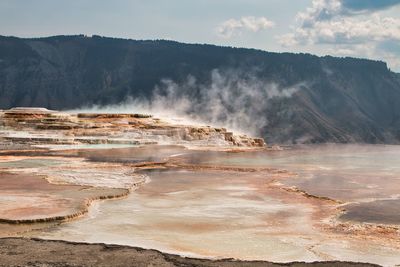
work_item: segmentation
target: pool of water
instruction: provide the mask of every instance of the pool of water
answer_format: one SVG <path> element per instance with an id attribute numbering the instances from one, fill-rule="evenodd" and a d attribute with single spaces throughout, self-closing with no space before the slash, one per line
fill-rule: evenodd
<path id="1" fill-rule="evenodd" d="M 82 220 L 69 223 L 42 235 L 42 237 L 55 237 L 65 239 L 73 239 L 78 238 L 86 241 L 115 243 L 141 246 L 151 248 L 158 248 L 165 251 L 174 252 L 180 251 L 188 255 L 202 255 L 222 257 L 226 255 L 235 255 L 251 259 L 257 258 L 266 253 L 270 255 L 277 254 L 271 259 L 276 260 L 281 257 L 291 260 L 300 259 L 304 260 L 316 258 L 294 239 L 289 242 L 290 236 L 282 237 L 276 234 L 283 231 L 278 222 L 280 217 L 282 225 L 297 221 L 307 221 L 307 215 L 310 211 L 309 207 L 301 204 L 294 206 L 268 196 L 259 191 L 255 185 L 256 181 L 265 178 L 256 174 L 250 176 L 238 173 L 198 172 L 177 170 L 147 171 L 152 181 L 131 194 L 125 201 L 104 201 L 92 215 Z M 311 228 L 298 227 L 298 231 L 307 234 L 312 232 Z M 277 231 L 274 236 L 266 239 L 273 231 Z"/>
<path id="2" fill-rule="evenodd" d="M 59 165 L 65 163 L 65 161 L 46 158 L 47 159 L 39 158 L 31 158 L 27 159 L 20 159 L 14 160 L 0 161 L 0 168 L 38 168 L 43 167 L 54 166 Z"/>
<path id="3" fill-rule="evenodd" d="M 315 224 L 323 217 L 320 213 L 333 206 L 313 200 L 309 200 L 298 194 L 290 194 L 270 186 L 277 178 L 265 172 L 242 172 L 207 170 L 164 169 L 143 172 L 150 177 L 150 182 L 141 187 L 125 199 L 101 202 L 91 209 L 89 216 L 52 228 L 47 231 L 32 234 L 37 237 L 78 241 L 114 243 L 159 249 L 168 252 L 207 257 L 231 257 L 243 259 L 256 259 L 282 262 L 295 261 L 335 260 L 366 261 L 390 266 L 400 262 L 400 246 L 389 245 L 385 240 L 366 241 L 363 237 L 324 231 Z M 337 146 L 300 147 L 284 151 L 263 151 L 238 153 L 203 151 L 190 151 L 180 148 L 152 150 L 148 148 L 141 150 L 115 150 L 83 155 L 95 160 L 114 161 L 143 159 L 166 159 L 170 157 L 195 165 L 283 168 L 298 173 L 298 176 L 278 180 L 288 186 L 295 186 L 313 195 L 329 197 L 345 202 L 346 213 L 341 219 L 347 221 L 393 224 L 400 225 L 397 206 L 400 189 L 400 146 Z"/>
<path id="4" fill-rule="evenodd" d="M 283 168 L 298 173 L 298 178 L 284 181 L 287 185 L 294 186 L 313 195 L 327 197 L 349 203 L 348 212 L 342 219 L 364 222 L 400 224 L 400 216 L 393 216 L 392 205 L 400 201 L 400 146 L 368 145 L 323 145 L 319 146 L 296 147 L 290 150 L 282 151 L 261 151 L 248 153 L 210 152 L 201 152 L 185 155 L 185 161 L 193 164 L 216 165 L 247 167 L 266 167 Z M 379 205 L 379 209 L 373 208 Z"/>
<path id="5" fill-rule="evenodd" d="M 53 155 L 60 156 L 70 156 L 83 157 L 91 161 L 98 162 L 109 162 L 128 163 L 151 162 L 165 162 L 168 158 L 172 156 L 181 155 L 188 152 L 188 149 L 182 146 L 174 145 L 145 145 L 147 146 L 135 147 L 123 147 L 107 149 L 78 149 L 61 151 L 57 151 L 53 152 Z"/>

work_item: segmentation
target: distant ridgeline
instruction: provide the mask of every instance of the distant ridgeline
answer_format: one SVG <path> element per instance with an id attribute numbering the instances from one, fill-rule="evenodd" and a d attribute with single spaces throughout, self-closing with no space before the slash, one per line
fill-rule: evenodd
<path id="1" fill-rule="evenodd" d="M 20 106 L 38 106 L 53 109 L 69 109 L 91 104 L 115 104 L 125 100 L 129 96 L 135 98 L 149 99 L 153 96 L 155 88 L 160 87 L 163 79 L 168 79 L 177 84 L 186 84 L 189 77 L 194 77 L 197 83 L 188 90 L 184 85 L 175 88 L 195 101 L 207 90 L 220 90 L 215 86 L 208 86 L 213 82 L 211 73 L 216 69 L 223 73 L 240 73 L 248 86 L 254 80 L 253 90 L 259 88 L 260 92 L 264 90 L 263 84 L 275 84 L 278 91 L 267 94 L 263 103 L 257 98 L 257 104 L 264 104 L 250 113 L 254 120 L 263 119 L 259 126 L 261 133 L 268 143 L 362 142 L 371 143 L 400 143 L 400 75 L 389 70 L 384 62 L 350 58 L 320 57 L 307 54 L 273 53 L 251 49 L 244 49 L 195 44 L 184 44 L 171 41 L 142 41 L 107 38 L 96 36 L 90 37 L 80 36 L 59 36 L 46 38 L 24 39 L 12 37 L 0 37 L 0 110 Z M 278 92 L 294 86 L 299 89 L 284 97 L 275 97 Z M 224 86 L 236 92 L 233 87 L 243 84 L 237 81 L 230 83 L 225 81 Z M 246 109 L 246 105 L 237 108 Z"/>

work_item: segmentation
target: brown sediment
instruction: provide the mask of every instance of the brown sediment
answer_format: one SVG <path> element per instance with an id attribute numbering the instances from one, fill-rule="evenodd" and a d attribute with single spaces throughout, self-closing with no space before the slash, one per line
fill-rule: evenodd
<path id="1" fill-rule="evenodd" d="M 168 167 L 166 162 L 139 162 L 141 163 L 137 163 L 129 164 L 129 166 L 138 168 L 139 169 L 147 169 L 162 168 L 166 168 Z"/>
<path id="2" fill-rule="evenodd" d="M 128 113 L 124 114 L 120 113 L 116 114 L 110 113 L 78 113 L 77 116 L 79 118 L 90 118 L 88 119 L 95 118 L 104 118 L 102 119 L 111 118 L 152 118 L 152 115 L 144 114 L 130 114 Z"/>
<path id="3" fill-rule="evenodd" d="M 47 229 L 49 229 L 55 226 L 60 224 L 62 222 L 46 222 L 46 223 L 24 224 L 18 224 L 0 223 L 0 238 L 5 237 L 19 237 L 24 236 L 32 232 L 33 231 L 43 231 Z"/>
<path id="4" fill-rule="evenodd" d="M 243 261 L 232 259 L 202 259 L 182 256 L 165 253 L 155 250 L 133 247 L 100 243 L 93 244 L 55 240 L 46 240 L 34 238 L 30 239 L 24 238 L 0 238 L 0 250 L 2 257 L 1 266 L 56 266 L 60 267 L 75 266 L 113 266 L 117 267 L 121 266 L 165 266 L 172 267 L 176 266 L 231 267 L 281 267 L 285 266 L 290 267 L 304 267 L 308 266 L 323 267 L 379 267 L 379 265 L 366 263 L 346 262 L 334 261 L 305 263 L 306 262 L 276 263 L 264 261 Z"/>
<path id="5" fill-rule="evenodd" d="M 343 204 L 343 202 L 339 200 L 338 200 L 323 196 L 319 196 L 311 194 L 307 192 L 296 187 L 284 187 L 284 186 L 280 188 L 288 192 L 299 194 L 307 198 L 311 198 L 323 201 L 327 201 L 330 202 L 334 204 Z"/>
<path id="6" fill-rule="evenodd" d="M 246 167 L 222 166 L 224 165 L 209 165 L 195 164 L 191 164 L 185 163 L 179 160 L 173 160 L 169 159 L 165 166 L 171 168 L 179 168 L 191 170 L 209 170 L 226 171 L 249 172 L 266 172 L 274 174 L 280 174 L 290 176 L 295 176 L 296 174 L 292 172 L 282 169 L 273 168 L 267 167 L 262 168 Z"/>
<path id="7" fill-rule="evenodd" d="M 373 223 L 364 223 L 352 221 L 344 221 L 340 219 L 341 215 L 347 211 L 343 208 L 338 208 L 338 212 L 330 217 L 328 222 L 320 225 L 321 229 L 328 232 L 333 233 L 349 236 L 349 235 L 353 238 L 360 238 L 364 240 L 384 240 L 388 244 L 390 243 L 392 247 L 400 248 L 400 226 L 398 225 L 379 224 Z"/>
<path id="8" fill-rule="evenodd" d="M 47 153 L 50 151 L 47 149 L 32 148 L 28 149 L 18 149 L 4 150 L 0 150 L 0 155 L 9 156 L 15 156 L 22 155 L 26 156 L 31 155 L 35 156 L 36 155 L 42 155 Z"/>

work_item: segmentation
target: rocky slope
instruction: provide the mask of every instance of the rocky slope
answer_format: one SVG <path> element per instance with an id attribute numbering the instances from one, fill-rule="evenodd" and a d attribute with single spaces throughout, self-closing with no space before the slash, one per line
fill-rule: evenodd
<path id="1" fill-rule="evenodd" d="M 204 108 L 213 98 L 205 100 L 201 97 L 214 90 L 222 94 L 227 87 L 231 97 L 228 101 L 219 101 L 225 107 L 222 119 L 228 120 L 235 116 L 244 121 L 254 121 L 258 132 L 270 143 L 360 142 L 373 143 L 400 143 L 400 76 L 387 68 L 386 64 L 382 62 L 350 58 L 318 57 L 306 54 L 272 53 L 249 49 L 240 49 L 207 45 L 191 45 L 168 41 L 137 41 L 98 37 L 72 36 L 59 36 L 39 39 L 23 39 L 11 37 L 0 37 L 0 108 L 6 109 L 17 106 L 41 106 L 53 109 L 69 109 L 92 103 L 103 104 L 118 103 L 129 97 L 148 99 L 154 95 L 155 88 L 160 87 L 163 79 L 169 79 L 176 84 L 176 96 L 184 96 L 196 103 L 187 112 L 213 118 L 222 114 L 209 114 L 211 109 Z M 228 76 L 222 86 L 215 85 L 212 73 L 216 69 L 224 76 Z M 186 87 L 189 76 L 195 78 L 196 83 Z M 246 118 L 240 117 L 236 109 L 244 112 Z M 244 104 L 238 106 L 237 98 Z M 250 90 L 251 94 L 240 95 Z M 234 88 L 244 86 L 241 91 Z M 293 87 L 297 90 L 286 90 Z"/>

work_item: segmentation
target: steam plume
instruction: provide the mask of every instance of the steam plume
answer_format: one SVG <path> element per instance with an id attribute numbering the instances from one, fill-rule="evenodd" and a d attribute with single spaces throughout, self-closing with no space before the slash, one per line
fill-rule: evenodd
<path id="1" fill-rule="evenodd" d="M 160 83 L 154 90 L 150 99 L 139 99 L 130 97 L 121 104 L 102 107 L 98 106 L 93 106 L 88 110 L 99 110 L 113 112 L 126 112 L 149 113 L 164 119 L 179 118 L 181 123 L 196 124 L 205 124 L 222 127 L 241 133 L 259 136 L 262 128 L 268 125 L 268 120 L 265 115 L 265 111 L 269 101 L 275 98 L 289 98 L 299 90 L 305 83 L 297 84 L 290 87 L 284 88 L 273 82 L 266 82 L 259 79 L 251 73 L 235 70 L 221 71 L 217 69 L 210 72 L 210 82 L 205 84 L 198 82 L 194 76 L 189 75 L 185 82 L 179 84 L 169 79 L 164 79 Z"/>

